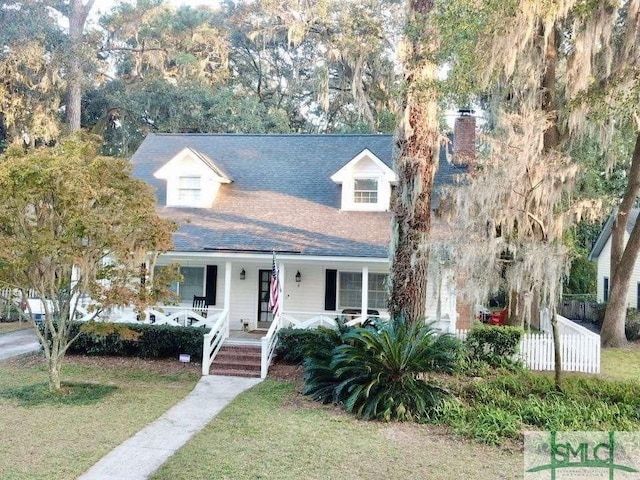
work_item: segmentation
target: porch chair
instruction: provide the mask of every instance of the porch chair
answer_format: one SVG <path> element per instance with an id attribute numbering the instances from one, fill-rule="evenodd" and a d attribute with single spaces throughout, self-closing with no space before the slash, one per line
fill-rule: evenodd
<path id="1" fill-rule="evenodd" d="M 205 318 L 207 317 L 208 312 L 206 298 L 205 296 L 200 296 L 194 295 L 192 305 L 192 310 L 196 313 Z M 197 319 L 189 317 L 188 319 L 190 325 Z"/>

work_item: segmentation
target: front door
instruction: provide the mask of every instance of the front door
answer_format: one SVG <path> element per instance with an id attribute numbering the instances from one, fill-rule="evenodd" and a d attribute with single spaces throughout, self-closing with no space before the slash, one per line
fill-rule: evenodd
<path id="1" fill-rule="evenodd" d="M 273 314 L 269 308 L 270 290 L 270 283 L 272 271 L 270 270 L 259 270 L 258 314 L 257 323 L 258 328 L 269 328 L 273 319 Z"/>

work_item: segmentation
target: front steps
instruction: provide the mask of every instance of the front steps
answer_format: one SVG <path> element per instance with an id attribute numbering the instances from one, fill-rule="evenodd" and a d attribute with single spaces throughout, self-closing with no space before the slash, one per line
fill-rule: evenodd
<path id="1" fill-rule="evenodd" d="M 244 377 L 261 377 L 261 345 L 258 343 L 246 343 L 225 341 L 213 362 L 210 369 L 210 374 L 215 375 Z"/>

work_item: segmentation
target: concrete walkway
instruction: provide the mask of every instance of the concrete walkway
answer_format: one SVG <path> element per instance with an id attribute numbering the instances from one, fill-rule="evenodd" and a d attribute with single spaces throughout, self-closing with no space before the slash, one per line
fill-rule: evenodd
<path id="1" fill-rule="evenodd" d="M 191 393 L 159 418 L 109 453 L 77 480 L 143 480 L 148 478 L 182 446 L 186 443 L 239 394 L 260 382 L 260 378 L 245 378 L 218 376 L 206 376 L 201 379 Z"/>
<path id="2" fill-rule="evenodd" d="M 40 349 L 40 344 L 34 331 L 31 329 L 21 330 L 0 335 L 0 361 L 13 357 L 36 351 Z"/>

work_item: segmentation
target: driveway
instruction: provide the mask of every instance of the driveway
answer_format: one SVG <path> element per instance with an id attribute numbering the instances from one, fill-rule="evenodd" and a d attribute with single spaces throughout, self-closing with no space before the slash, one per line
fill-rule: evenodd
<path id="1" fill-rule="evenodd" d="M 36 334 L 31 329 L 27 329 L 4 334 L 0 335 L 0 361 L 5 359 L 31 352 L 39 350 L 40 346 Z"/>

